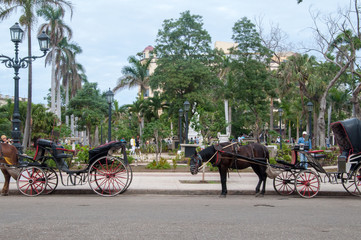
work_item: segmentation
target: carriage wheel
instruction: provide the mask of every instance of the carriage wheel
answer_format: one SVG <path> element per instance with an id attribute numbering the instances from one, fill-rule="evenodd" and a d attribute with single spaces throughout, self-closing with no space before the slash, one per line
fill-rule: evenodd
<path id="1" fill-rule="evenodd" d="M 296 176 L 295 187 L 296 190 L 298 194 L 302 197 L 307 198 L 311 198 L 317 195 L 319 191 L 320 187 L 320 181 L 318 177 L 313 171 L 309 170 L 303 170 Z"/>
<path id="2" fill-rule="evenodd" d="M 295 190 L 295 174 L 290 171 L 282 171 L 277 177 L 273 179 L 273 185 L 276 192 L 281 195 L 288 195 L 292 194 Z"/>
<path id="3" fill-rule="evenodd" d="M 58 184 L 58 177 L 56 172 L 51 168 L 46 168 L 45 171 L 47 178 L 47 184 L 45 189 L 43 193 L 44 194 L 50 194 L 54 192 Z"/>
<path id="4" fill-rule="evenodd" d="M 19 175 L 17 179 L 17 186 L 19 191 L 23 194 L 27 196 L 36 196 L 42 193 L 45 189 L 47 185 L 47 178 L 45 173 L 41 168 L 37 167 L 28 167 L 21 170 Z"/>
<path id="5" fill-rule="evenodd" d="M 100 195 L 105 196 L 114 196 L 120 193 L 125 191 L 128 186 L 129 178 L 130 175 L 128 169 L 125 165 L 119 158 L 105 156 L 98 159 L 91 165 L 89 169 L 88 180 L 90 186 L 94 192 Z"/>
<path id="6" fill-rule="evenodd" d="M 356 171 L 354 173 L 354 183 L 356 187 L 357 191 L 355 192 L 357 193 L 356 196 L 360 196 L 361 192 L 361 165 L 359 165 L 356 169 Z"/>

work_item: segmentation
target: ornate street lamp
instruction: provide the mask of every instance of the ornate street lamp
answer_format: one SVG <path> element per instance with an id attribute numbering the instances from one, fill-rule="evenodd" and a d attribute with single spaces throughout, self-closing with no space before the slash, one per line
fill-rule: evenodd
<path id="1" fill-rule="evenodd" d="M 20 81 L 19 72 L 19 68 L 27 68 L 31 62 L 39 58 L 44 57 L 49 49 L 50 39 L 48 35 L 43 32 L 38 37 L 40 50 L 44 52 L 42 56 L 28 56 L 23 58 L 19 58 L 19 43 L 22 42 L 24 32 L 17 23 L 10 28 L 11 41 L 15 43 L 15 57 L 13 58 L 4 55 L 0 55 L 0 59 L 2 63 L 4 63 L 7 68 L 13 68 L 15 76 L 14 77 L 14 107 L 12 125 L 12 133 L 11 133 L 14 145 L 18 150 L 18 151 L 22 153 L 22 147 L 20 143 L 21 134 L 20 129 L 20 125 L 19 100 L 19 79 Z"/>
<path id="2" fill-rule="evenodd" d="M 313 106 L 312 102 L 308 102 L 307 105 L 308 110 L 309 114 L 309 144 L 311 148 L 312 146 L 312 116 Z"/>
<path id="3" fill-rule="evenodd" d="M 280 148 L 282 151 L 282 115 L 283 111 L 280 107 L 278 110 L 279 118 L 280 124 L 279 122 L 280 126 L 279 124 L 280 128 L 279 126 L 280 130 Z"/>
<path id="4" fill-rule="evenodd" d="M 183 109 L 179 109 L 179 148 L 181 143 L 182 145 L 182 123 L 183 113 Z"/>
<path id="5" fill-rule="evenodd" d="M 107 103 L 108 101 L 109 107 L 109 112 L 108 116 L 109 114 L 108 129 L 108 142 L 111 142 L 111 113 L 112 115 L 111 110 L 111 106 L 114 99 L 114 94 L 110 89 L 109 87 L 109 89 L 106 93 Z"/>
<path id="6" fill-rule="evenodd" d="M 188 112 L 190 108 L 190 104 L 187 100 L 184 102 L 185 118 L 185 143 L 189 144 L 187 143 L 189 142 L 188 140 Z"/>

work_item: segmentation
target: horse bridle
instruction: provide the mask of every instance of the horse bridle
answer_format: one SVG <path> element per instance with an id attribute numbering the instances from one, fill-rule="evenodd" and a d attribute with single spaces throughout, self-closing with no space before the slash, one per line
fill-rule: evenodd
<path id="1" fill-rule="evenodd" d="M 198 172 L 199 170 L 199 166 L 201 166 L 203 161 L 203 160 L 200 154 L 198 152 L 197 155 L 193 158 L 197 161 L 196 162 L 193 168 L 198 170 L 196 171 Z"/>

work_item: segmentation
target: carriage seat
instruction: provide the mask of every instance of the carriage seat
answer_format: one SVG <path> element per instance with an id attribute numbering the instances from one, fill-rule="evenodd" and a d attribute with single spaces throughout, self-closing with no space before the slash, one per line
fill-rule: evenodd
<path id="1" fill-rule="evenodd" d="M 122 142 L 112 141 L 111 142 L 101 145 L 91 150 L 89 150 L 89 159 L 95 158 L 95 157 L 99 158 L 100 157 L 105 156 L 107 155 L 109 150 L 112 149 L 118 150 L 121 146 L 126 144 L 126 142 Z"/>
<path id="2" fill-rule="evenodd" d="M 318 159 L 326 158 L 326 154 L 319 154 L 325 151 L 323 150 L 315 150 L 313 151 L 309 151 L 309 152 L 313 158 Z"/>
<path id="3" fill-rule="evenodd" d="M 49 140 L 45 139 L 38 139 L 37 143 L 39 146 L 46 147 L 51 147 L 53 146 L 53 142 Z"/>

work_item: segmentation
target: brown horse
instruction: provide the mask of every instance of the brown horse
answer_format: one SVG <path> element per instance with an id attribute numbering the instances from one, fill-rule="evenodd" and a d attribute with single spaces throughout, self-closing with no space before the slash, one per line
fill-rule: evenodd
<path id="1" fill-rule="evenodd" d="M 3 173 L 5 180 L 5 182 L 2 190 L 0 194 L 4 196 L 8 195 L 9 189 L 10 178 L 12 177 L 17 180 L 18 173 L 19 172 L 15 170 L 8 167 L 8 165 L 16 165 L 18 164 L 18 160 L 17 149 L 12 145 L 5 143 L 0 143 L 0 168 Z"/>
<path id="2" fill-rule="evenodd" d="M 229 168 L 236 169 L 243 169 L 251 167 L 258 176 L 259 177 L 259 181 L 256 187 L 256 196 L 263 195 L 265 194 L 265 188 L 267 176 L 266 170 L 267 168 L 267 162 L 269 158 L 269 153 L 268 149 L 264 146 L 257 143 L 253 143 L 243 146 L 238 145 L 237 143 L 232 143 L 228 142 L 226 143 L 222 143 L 218 145 L 208 147 L 198 153 L 197 152 L 191 157 L 190 164 L 190 170 L 192 174 L 197 174 L 202 163 L 209 160 L 213 165 L 218 167 L 220 175 L 222 188 L 221 196 L 225 197 L 227 193 L 226 179 L 228 170 Z M 238 156 L 243 156 L 250 159 L 254 159 L 262 164 L 243 159 Z M 262 190 L 260 192 L 260 187 L 263 182 Z M 232 152 L 238 155 L 237 158 Z"/>

